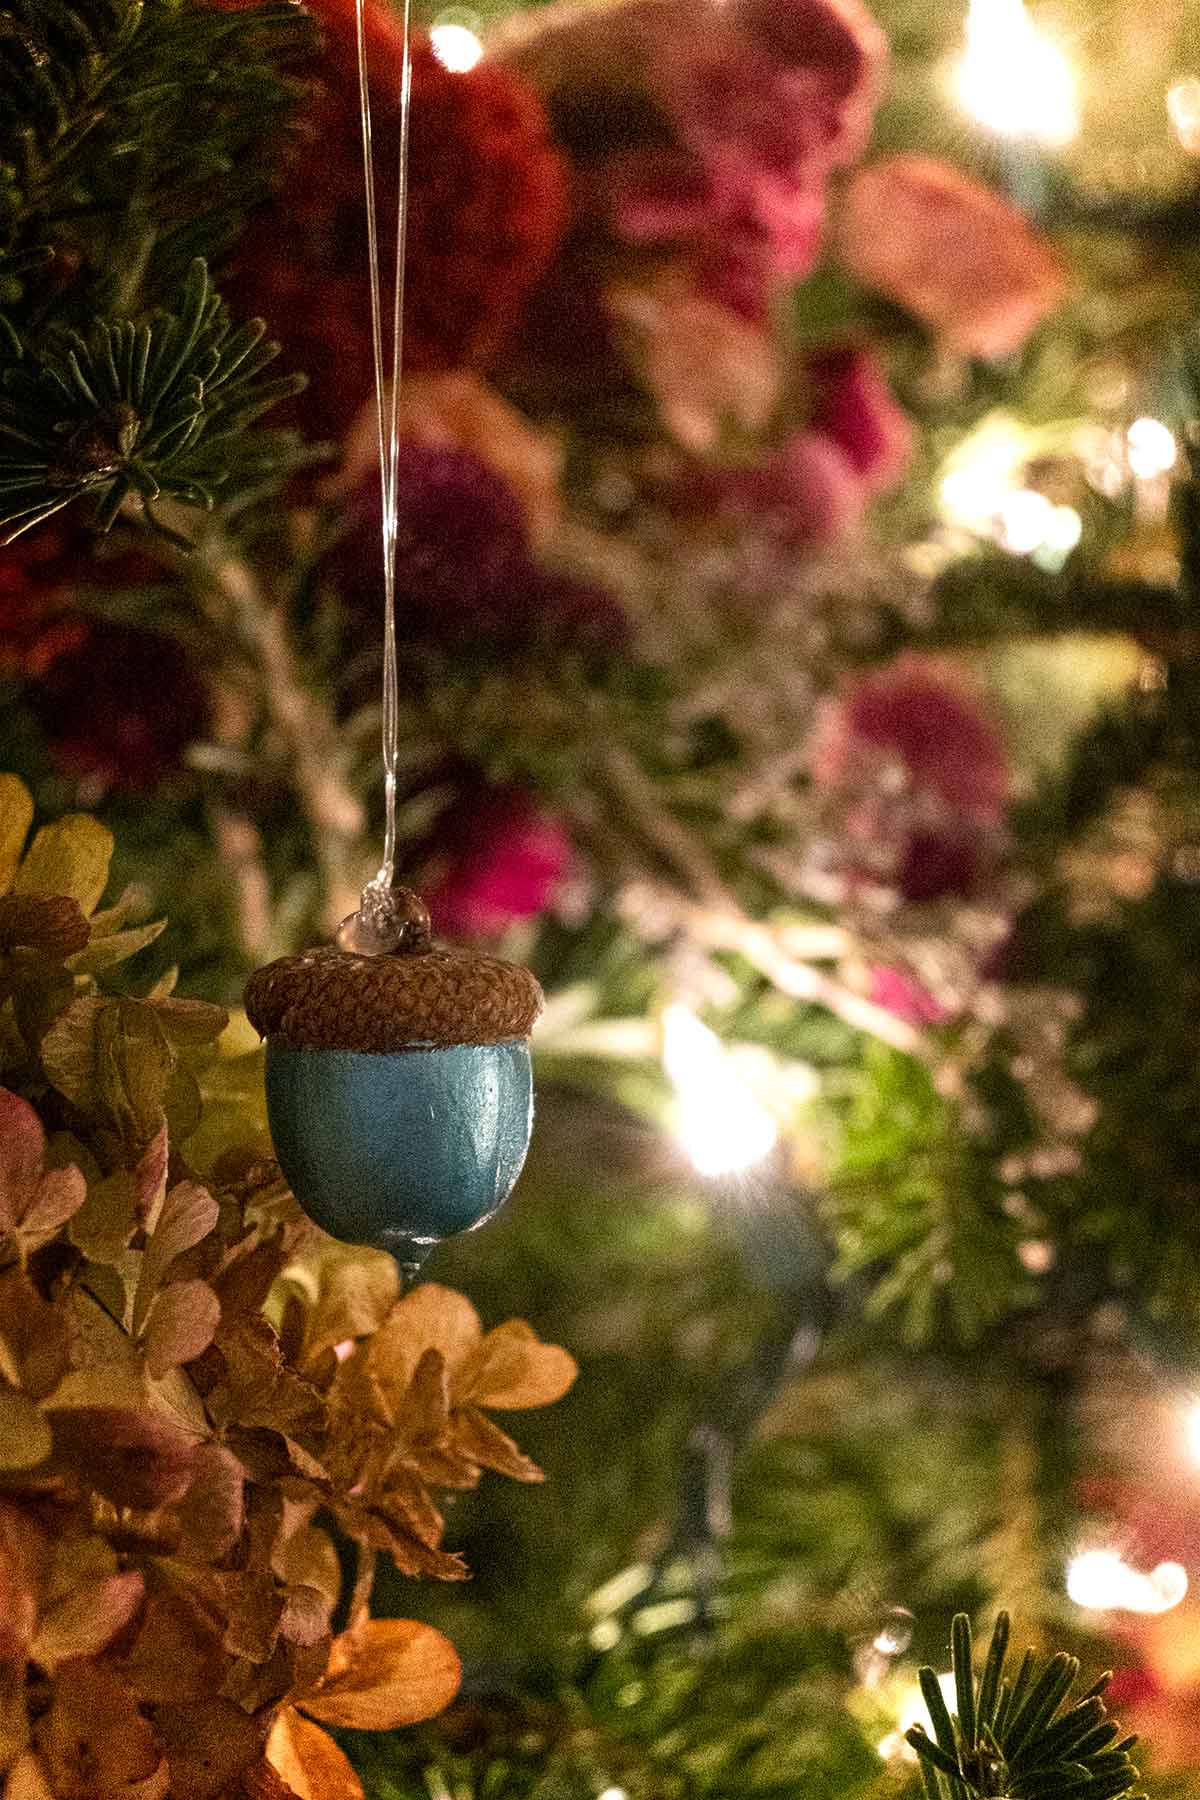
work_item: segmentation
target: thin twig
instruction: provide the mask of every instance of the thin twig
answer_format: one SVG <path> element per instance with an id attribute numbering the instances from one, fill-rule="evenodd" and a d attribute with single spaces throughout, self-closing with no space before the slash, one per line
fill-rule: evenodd
<path id="1" fill-rule="evenodd" d="M 289 640 L 282 606 L 267 594 L 247 561 L 226 544 L 217 546 L 209 570 L 220 594 L 233 611 L 240 633 L 255 652 L 269 718 L 290 753 L 292 778 L 311 835 L 314 858 L 321 878 L 323 924 L 332 932 L 340 920 L 357 906 L 360 893 L 350 866 L 366 829 L 363 805 L 341 776 L 339 735 L 334 721 L 299 675 Z"/>
<path id="2" fill-rule="evenodd" d="M 270 884 L 262 852 L 262 837 L 253 820 L 245 812 L 214 802 L 209 811 L 217 852 L 232 878 L 237 897 L 237 926 L 239 946 L 249 961 L 262 962 L 275 954 Z"/>
<path id="3" fill-rule="evenodd" d="M 785 948 L 787 927 L 778 928 L 756 923 L 739 912 L 718 912 L 681 902 L 680 911 L 693 938 L 713 949 L 723 949 L 740 955 L 782 992 L 796 999 L 821 1005 L 855 1029 L 869 1034 L 909 1055 L 927 1057 L 928 1052 L 921 1034 L 907 1022 L 850 989 L 810 963 L 798 959 Z"/>
<path id="4" fill-rule="evenodd" d="M 639 829 L 695 899 L 667 893 L 659 897 L 696 941 L 740 954 L 782 992 L 794 998 L 821 1005 L 852 1026 L 910 1055 L 924 1055 L 923 1038 L 910 1024 L 848 988 L 794 953 L 805 927 L 769 927 L 750 920 L 697 837 L 659 805 L 646 776 L 627 752 L 610 742 L 597 752 L 608 784 Z M 828 958 L 833 948 L 823 927 L 810 952 Z M 843 937 L 835 953 L 845 954 L 850 942 Z"/>
<path id="5" fill-rule="evenodd" d="M 377 1553 L 375 1549 L 359 1541 L 356 1547 L 357 1553 L 357 1565 L 355 1581 L 349 1608 L 347 1630 L 352 1632 L 365 1623 L 369 1616 L 369 1607 L 376 1573 Z"/>

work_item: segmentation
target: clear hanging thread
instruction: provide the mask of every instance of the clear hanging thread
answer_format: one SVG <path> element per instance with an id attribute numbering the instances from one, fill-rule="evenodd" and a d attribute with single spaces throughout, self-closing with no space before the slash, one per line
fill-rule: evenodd
<path id="1" fill-rule="evenodd" d="M 336 939 L 341 947 L 369 954 L 386 953 L 410 940 L 428 937 L 428 916 L 415 896 L 394 885 L 396 850 L 397 774 L 399 737 L 398 666 L 395 608 L 395 570 L 398 528 L 399 410 L 403 368 L 405 248 L 407 212 L 409 123 L 411 103 L 410 0 L 402 0 L 402 69 L 390 389 L 385 378 L 383 300 L 364 0 L 356 0 L 356 31 L 368 249 L 375 403 L 380 468 L 384 604 L 382 706 L 382 754 L 384 777 L 384 842 L 381 866 L 363 892 L 359 911 L 343 922 Z"/>

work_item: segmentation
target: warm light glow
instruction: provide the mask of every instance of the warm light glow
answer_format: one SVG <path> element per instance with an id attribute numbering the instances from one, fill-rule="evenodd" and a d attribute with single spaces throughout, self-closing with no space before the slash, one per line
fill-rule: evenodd
<path id="1" fill-rule="evenodd" d="M 1181 146 L 1187 153 L 1200 153 L 1200 78 L 1189 77 L 1173 85 L 1166 95 L 1167 111 Z"/>
<path id="2" fill-rule="evenodd" d="M 877 1753 L 887 1762 L 899 1757 L 907 1761 L 916 1761 L 916 1753 L 907 1742 L 905 1735 L 913 1726 L 920 1726 L 930 1736 L 934 1735 L 933 1726 L 919 1685 L 914 1682 L 903 1693 L 896 1728 L 877 1744 Z M 955 1676 L 951 1671 L 938 1676 L 938 1685 L 949 1710 L 954 1713 L 957 1707 Z"/>
<path id="3" fill-rule="evenodd" d="M 1044 543 L 1053 525 L 1054 506 L 1044 495 L 1029 489 L 1021 489 L 1006 498 L 998 509 L 1004 547 L 1014 554 L 1029 555 Z"/>
<path id="4" fill-rule="evenodd" d="M 940 488 L 942 507 L 949 522 L 982 533 L 990 533 L 1003 502 L 1019 484 L 1019 478 L 1032 453 L 1031 441 L 1014 418 L 998 412 L 984 421 L 969 437 L 962 442 L 947 461 Z"/>
<path id="5" fill-rule="evenodd" d="M 1200 1395 L 1189 1402 L 1184 1422 L 1185 1441 L 1189 1454 L 1196 1463 L 1200 1465 Z"/>
<path id="6" fill-rule="evenodd" d="M 1080 541 L 1084 524 L 1078 510 L 1068 505 L 1053 503 L 1047 496 L 1023 484 L 1025 469 L 1046 447 L 1007 413 L 997 412 L 984 421 L 954 452 L 946 462 L 940 485 L 941 510 L 948 524 L 997 541 L 1010 553 L 1031 556 L 1042 566 L 1057 570 Z"/>
<path id="7" fill-rule="evenodd" d="M 686 1006 L 675 1004 L 666 1007 L 663 1019 L 663 1061 L 678 1094 L 676 1132 L 699 1174 L 712 1178 L 741 1172 L 767 1157 L 778 1139 L 774 1120 L 732 1066 L 722 1042 Z"/>
<path id="8" fill-rule="evenodd" d="M 478 35 L 465 24 L 450 20 L 433 25 L 430 32 L 430 42 L 434 55 L 449 72 L 466 72 L 475 67 L 484 54 L 484 46 Z"/>
<path id="9" fill-rule="evenodd" d="M 962 107 L 988 129 L 1007 138 L 1030 138 L 1048 145 L 1063 145 L 1079 132 L 1079 115 L 1076 76 L 1065 53 L 1036 30 L 1020 0 L 971 0 L 966 26 L 966 48 L 955 75 L 955 92 Z"/>
<path id="10" fill-rule="evenodd" d="M 598 1800 L 627 1800 L 626 1789 L 614 1786 L 606 1789 L 598 1796 Z"/>
<path id="11" fill-rule="evenodd" d="M 1143 1614 L 1165 1613 L 1179 1604 L 1188 1592 L 1188 1576 L 1183 1566 L 1175 1562 L 1162 1562 L 1147 1574 L 1131 1568 L 1115 1550 L 1093 1549 L 1075 1555 L 1068 1564 L 1066 1585 L 1068 1595 L 1079 1607 L 1101 1611 L 1124 1611 Z"/>
<path id="12" fill-rule="evenodd" d="M 1169 471 L 1177 460 L 1178 448 L 1172 432 L 1161 422 L 1151 417 L 1143 417 L 1134 421 L 1129 427 L 1126 435 L 1128 460 L 1131 471 L 1139 480 L 1150 480 Z"/>

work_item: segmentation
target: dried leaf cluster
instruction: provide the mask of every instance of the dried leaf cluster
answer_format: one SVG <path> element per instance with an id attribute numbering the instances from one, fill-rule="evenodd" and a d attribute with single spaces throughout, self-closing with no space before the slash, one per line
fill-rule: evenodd
<path id="1" fill-rule="evenodd" d="M 474 1486 L 486 1468 L 529 1482 L 541 1475 L 490 1414 L 549 1403 L 569 1387 L 573 1360 L 516 1321 L 486 1333 L 465 1297 L 429 1284 L 402 1298 L 391 1259 L 330 1244 L 299 1213 L 254 1125 L 261 1071 L 220 1008 L 174 997 L 169 978 L 140 998 L 103 991 L 97 980 L 156 936 L 160 926 L 130 924 L 132 898 L 99 911 L 113 845 L 107 831 L 82 814 L 41 828 L 26 848 L 33 806 L 19 781 L 0 776 L 0 1774 L 9 1800 L 209 1800 L 251 1794 L 338 1800 L 362 1793 L 348 1762 L 320 1724 L 388 1729 L 436 1713 L 456 1692 L 459 1664 L 450 1643 L 426 1625 L 366 1616 L 373 1557 L 384 1550 L 406 1574 L 461 1579 L 462 1561 L 444 1548 L 440 1493 Z M 333 1528 L 359 1545 L 359 1575 L 344 1632 L 332 1631 L 343 1587 Z"/>

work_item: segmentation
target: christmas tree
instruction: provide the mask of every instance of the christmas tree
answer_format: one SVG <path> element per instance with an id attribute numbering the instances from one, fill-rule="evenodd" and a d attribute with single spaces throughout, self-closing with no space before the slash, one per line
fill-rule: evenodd
<path id="1" fill-rule="evenodd" d="M 1200 984 L 1200 12 L 1193 3 L 875 0 L 599 0 L 400 15 L 384 0 L 15 0 L 0 20 L 0 1462 L 0 1781 L 9 1800 L 522 1800 L 1111 1800 L 1183 1796 L 1200 1766 L 1200 1079 L 1195 1022 Z M 413 950 L 458 974 L 526 963 L 541 982 L 535 1137 L 513 1199 L 483 1231 L 446 1235 L 413 1281 L 386 1252 L 326 1237 L 290 1193 L 268 1127 L 250 972 L 328 942 L 371 890 L 385 828 L 382 538 L 394 537 L 396 869 L 430 906 L 405 914 L 403 954 L 353 959 L 388 981 Z M 395 471 L 380 467 L 360 108 L 360 22 L 384 248 L 379 307 L 405 324 Z M 341 1008 L 335 1054 L 506 1046 L 527 1019 L 437 1031 L 390 995 Z M 379 1109 L 358 1144 L 424 1196 L 440 1185 L 430 1147 L 394 1156 Z M 389 270 L 401 185 L 407 202 L 402 294 Z"/>

